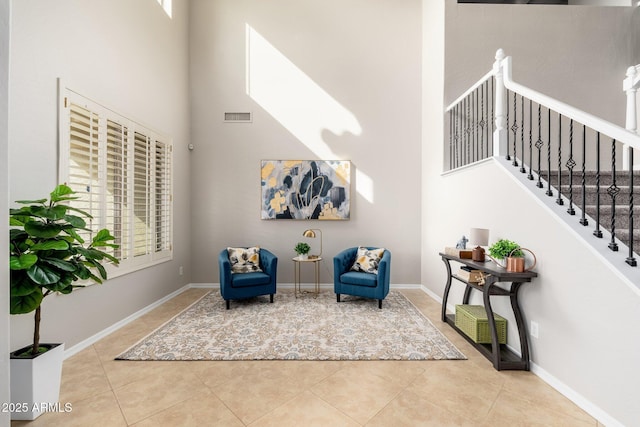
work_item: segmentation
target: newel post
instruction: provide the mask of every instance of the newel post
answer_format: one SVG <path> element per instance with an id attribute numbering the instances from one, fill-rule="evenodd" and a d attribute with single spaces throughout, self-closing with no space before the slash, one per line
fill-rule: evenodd
<path id="1" fill-rule="evenodd" d="M 640 66 L 632 66 L 627 69 L 626 76 L 623 82 L 623 90 L 625 91 L 627 100 L 626 111 L 626 129 L 633 133 L 638 133 L 638 102 L 637 97 L 638 87 L 640 84 Z M 633 148 L 627 147 L 623 152 L 623 165 L 624 170 L 629 170 L 631 163 L 628 161 L 633 158 L 630 152 Z M 638 166 L 633 165 L 634 170 L 638 169 Z"/>
<path id="2" fill-rule="evenodd" d="M 497 49 L 493 69 L 495 77 L 495 128 L 493 136 L 493 150 L 494 156 L 505 156 L 507 152 L 507 141 L 506 116 L 507 101 L 506 100 L 506 92 L 504 84 L 504 71 L 503 62 L 505 55 L 503 49 Z"/>
<path id="3" fill-rule="evenodd" d="M 623 83 L 623 89 L 626 93 L 627 100 L 626 117 L 626 129 L 637 134 L 638 129 L 637 126 L 638 115 L 637 106 L 637 100 L 636 98 L 638 89 L 639 71 L 635 66 L 631 66 L 627 70 L 625 79 Z"/>

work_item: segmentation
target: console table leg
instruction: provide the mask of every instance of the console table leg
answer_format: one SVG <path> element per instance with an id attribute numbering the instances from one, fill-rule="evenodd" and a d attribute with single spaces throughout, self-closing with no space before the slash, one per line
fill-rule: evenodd
<path id="1" fill-rule="evenodd" d="M 447 280 L 444 291 L 442 304 L 441 315 L 441 320 L 446 322 L 446 316 L 447 302 L 450 289 L 452 281 L 451 267 L 448 259 L 442 258 L 447 270 Z"/>
<path id="2" fill-rule="evenodd" d="M 483 294 L 483 299 L 486 312 L 492 340 L 491 344 L 492 348 L 492 361 L 495 369 L 500 370 L 500 362 L 501 358 L 500 351 L 500 344 L 498 340 L 498 336 L 493 311 L 491 306 L 490 295 L 490 284 L 486 284 Z"/>
<path id="3" fill-rule="evenodd" d="M 512 308 L 518 331 L 521 350 L 521 358 L 525 365 L 525 370 L 529 370 L 529 352 L 528 339 L 526 335 L 527 331 L 519 305 L 518 298 L 518 289 L 522 283 L 514 282 L 511 287 L 510 298 Z"/>

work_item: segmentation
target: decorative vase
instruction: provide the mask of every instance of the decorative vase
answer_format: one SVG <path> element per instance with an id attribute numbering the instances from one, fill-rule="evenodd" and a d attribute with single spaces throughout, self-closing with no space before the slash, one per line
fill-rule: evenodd
<path id="1" fill-rule="evenodd" d="M 299 254 L 298 258 L 301 260 L 307 260 L 308 258 L 308 254 L 306 253 L 304 254 Z"/>
<path id="2" fill-rule="evenodd" d="M 43 413 L 59 405 L 59 398 L 62 368 L 64 357 L 64 344 L 40 344 L 40 347 L 48 347 L 49 350 L 34 357 L 17 357 L 16 355 L 24 352 L 28 347 L 16 351 L 10 354 L 10 370 L 11 420 L 34 420 Z"/>

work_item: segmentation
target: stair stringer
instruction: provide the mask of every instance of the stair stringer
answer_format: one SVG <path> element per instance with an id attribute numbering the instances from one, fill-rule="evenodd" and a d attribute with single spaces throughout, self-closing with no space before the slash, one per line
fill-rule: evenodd
<path id="1" fill-rule="evenodd" d="M 629 247 L 617 239 L 619 249 L 616 253 L 608 248 L 607 244 L 611 239 L 611 232 L 601 227 L 602 238 L 598 238 L 593 235 L 595 220 L 587 215 L 585 215 L 589 220 L 589 225 L 583 226 L 579 222 L 582 212 L 578 206 L 574 205 L 575 215 L 566 214 L 567 205 L 558 205 L 556 202 L 558 191 L 552 184 L 553 196 L 547 196 L 544 189 L 537 188 L 534 184 L 538 176 L 533 172 L 534 180 L 528 180 L 526 174 L 520 173 L 518 169 L 512 166 L 512 160 L 507 160 L 502 157 L 493 157 L 494 161 L 503 168 L 506 173 L 556 218 L 562 224 L 584 243 L 585 247 L 589 248 L 599 259 L 635 293 L 640 297 L 640 267 L 633 267 L 626 264 L 625 259 L 621 254 L 628 254 Z"/>

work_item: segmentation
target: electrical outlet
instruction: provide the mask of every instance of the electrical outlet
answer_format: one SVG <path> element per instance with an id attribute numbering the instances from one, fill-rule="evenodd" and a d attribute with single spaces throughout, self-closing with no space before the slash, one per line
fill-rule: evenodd
<path id="1" fill-rule="evenodd" d="M 180 266 L 179 269 L 179 275 L 182 276 L 183 274 L 183 266 Z"/>
<path id="2" fill-rule="evenodd" d="M 531 321 L 530 334 L 532 337 L 537 338 L 539 337 L 539 326 L 537 322 Z"/>

